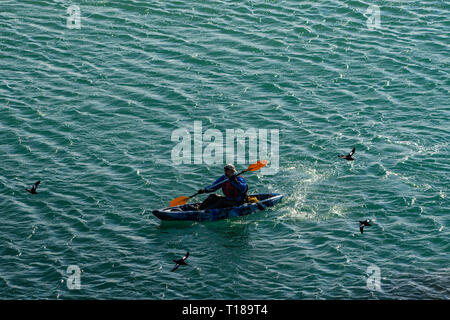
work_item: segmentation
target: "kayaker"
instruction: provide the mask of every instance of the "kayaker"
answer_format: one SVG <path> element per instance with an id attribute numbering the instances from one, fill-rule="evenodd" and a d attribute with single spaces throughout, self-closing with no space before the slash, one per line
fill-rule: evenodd
<path id="1" fill-rule="evenodd" d="M 199 194 L 213 192 L 221 188 L 225 196 L 221 196 L 214 194 L 209 195 L 202 203 L 199 208 L 200 210 L 209 209 L 230 207 L 243 204 L 248 188 L 246 181 L 242 176 L 236 176 L 236 170 L 233 164 L 227 164 L 224 168 L 225 174 L 220 177 L 211 185 L 198 191 Z M 223 183 L 219 183 L 227 179 L 229 179 Z"/>

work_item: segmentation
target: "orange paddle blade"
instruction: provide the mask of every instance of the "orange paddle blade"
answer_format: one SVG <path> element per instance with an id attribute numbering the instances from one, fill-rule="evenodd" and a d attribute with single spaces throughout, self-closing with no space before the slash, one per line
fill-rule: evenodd
<path id="1" fill-rule="evenodd" d="M 250 171 L 256 171 L 262 168 L 267 165 L 268 161 L 266 160 L 258 160 L 257 163 L 251 164 L 248 168 L 247 170 Z"/>
<path id="2" fill-rule="evenodd" d="M 174 199 L 170 202 L 170 206 L 172 207 L 186 204 L 190 197 L 185 196 L 181 196 Z"/>

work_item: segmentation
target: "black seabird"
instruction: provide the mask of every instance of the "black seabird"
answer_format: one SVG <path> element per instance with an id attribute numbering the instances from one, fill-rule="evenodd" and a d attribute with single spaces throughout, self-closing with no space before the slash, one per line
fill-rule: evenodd
<path id="1" fill-rule="evenodd" d="M 38 186 L 40 183 L 40 181 L 37 181 L 32 187 L 30 191 L 30 189 L 26 189 L 25 187 L 25 190 L 32 194 L 37 194 L 36 190 Z"/>
<path id="2" fill-rule="evenodd" d="M 343 158 L 349 161 L 353 161 L 355 159 L 353 158 L 352 157 L 352 156 L 355 152 L 355 147 L 354 147 L 351 152 L 347 155 L 338 155 L 338 157 Z"/>
<path id="3" fill-rule="evenodd" d="M 363 233 L 363 230 L 365 226 L 371 226 L 370 222 L 369 224 L 369 219 L 364 220 L 366 221 L 359 221 L 360 223 L 360 232 Z"/>
<path id="4" fill-rule="evenodd" d="M 172 272 L 176 270 L 180 265 L 188 265 L 185 261 L 189 256 L 189 252 L 187 252 L 187 254 L 183 257 L 182 258 L 177 260 L 173 260 L 176 264 L 172 270 L 170 271 Z"/>

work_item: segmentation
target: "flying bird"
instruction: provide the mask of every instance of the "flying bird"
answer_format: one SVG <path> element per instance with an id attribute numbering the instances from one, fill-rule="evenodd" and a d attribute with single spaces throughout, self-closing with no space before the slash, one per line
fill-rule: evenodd
<path id="1" fill-rule="evenodd" d="M 37 181 L 32 187 L 31 189 L 26 189 L 25 187 L 25 190 L 32 194 L 37 194 L 36 190 L 38 186 L 40 183 L 40 181 Z"/>
<path id="2" fill-rule="evenodd" d="M 353 147 L 352 151 L 347 155 L 338 155 L 339 158 L 343 158 L 349 161 L 353 161 L 355 159 L 353 158 L 352 157 L 352 156 L 355 152 L 355 147 Z"/>
<path id="3" fill-rule="evenodd" d="M 176 270 L 180 265 L 188 265 L 185 261 L 189 256 L 189 252 L 187 252 L 185 256 L 180 259 L 176 260 L 173 260 L 176 264 L 172 270 L 170 271 L 172 272 Z"/>
<path id="4" fill-rule="evenodd" d="M 363 230 L 365 226 L 370 226 L 372 225 L 368 222 L 371 220 L 367 219 L 364 221 L 359 221 L 360 225 L 360 232 L 363 233 Z"/>

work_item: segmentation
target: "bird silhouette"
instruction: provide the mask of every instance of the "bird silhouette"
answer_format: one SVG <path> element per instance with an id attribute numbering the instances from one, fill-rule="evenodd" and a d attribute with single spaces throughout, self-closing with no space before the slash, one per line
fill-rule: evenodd
<path id="1" fill-rule="evenodd" d="M 360 232 L 363 233 L 363 230 L 365 226 L 370 226 L 372 225 L 368 222 L 371 220 L 367 219 L 364 221 L 359 221 L 360 223 Z"/>
<path id="2" fill-rule="evenodd" d="M 349 161 L 353 161 L 355 159 L 351 156 L 355 153 L 355 147 L 354 147 L 351 152 L 347 155 L 338 155 L 339 158 L 343 158 Z"/>
<path id="3" fill-rule="evenodd" d="M 181 259 L 175 260 L 173 260 L 176 264 L 172 270 L 170 271 L 172 272 L 176 270 L 180 265 L 188 265 L 185 261 L 189 256 L 189 252 L 187 252 L 185 256 L 184 255 Z"/>
<path id="4" fill-rule="evenodd" d="M 29 189 L 25 188 L 25 190 L 32 194 L 37 194 L 36 190 L 38 186 L 40 183 L 40 181 L 38 181 L 31 187 L 33 188 Z"/>

